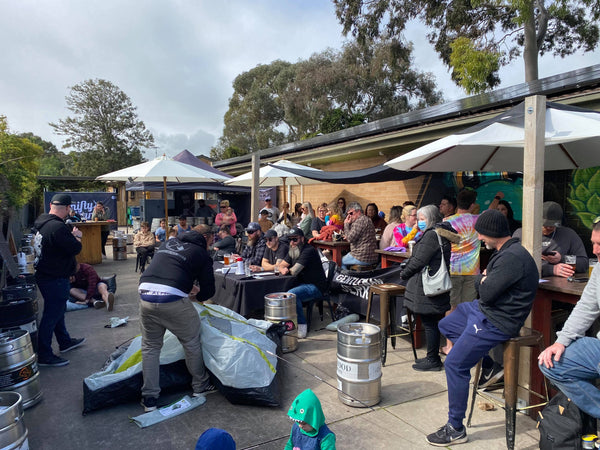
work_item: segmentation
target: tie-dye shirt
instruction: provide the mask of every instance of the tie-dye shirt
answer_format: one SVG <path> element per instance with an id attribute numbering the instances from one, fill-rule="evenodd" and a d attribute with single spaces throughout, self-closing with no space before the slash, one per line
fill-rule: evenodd
<path id="1" fill-rule="evenodd" d="M 466 214 L 455 214 L 445 219 L 445 221 L 449 222 L 461 237 L 461 241 L 457 244 L 452 243 L 450 265 L 450 275 L 478 275 L 480 272 L 480 242 L 474 227 L 478 215 Z"/>

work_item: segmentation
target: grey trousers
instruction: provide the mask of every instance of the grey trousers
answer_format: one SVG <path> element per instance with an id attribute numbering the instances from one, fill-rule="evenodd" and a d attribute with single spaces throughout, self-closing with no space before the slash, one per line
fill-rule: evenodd
<path id="1" fill-rule="evenodd" d="M 160 384 L 159 380 L 160 366 L 159 360 L 164 334 L 167 329 L 175 335 L 183 346 L 187 368 L 192 376 L 192 386 L 194 392 L 202 392 L 208 383 L 209 377 L 203 362 L 200 334 L 200 318 L 190 299 L 186 297 L 178 301 L 166 303 L 156 303 L 140 300 L 140 321 L 142 333 L 142 341 L 141 345 L 143 378 L 142 396 L 159 398 L 160 390 Z"/>

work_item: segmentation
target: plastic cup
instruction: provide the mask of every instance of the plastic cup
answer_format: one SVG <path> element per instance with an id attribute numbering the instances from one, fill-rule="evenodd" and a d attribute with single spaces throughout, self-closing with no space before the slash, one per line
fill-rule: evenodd
<path id="1" fill-rule="evenodd" d="M 224 265 L 229 265 L 230 263 L 230 254 L 225 254 L 223 258 L 224 258 Z"/>

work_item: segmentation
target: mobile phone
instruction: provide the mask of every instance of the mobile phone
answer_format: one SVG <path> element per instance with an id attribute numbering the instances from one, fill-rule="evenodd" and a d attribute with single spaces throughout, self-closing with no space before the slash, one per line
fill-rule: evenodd
<path id="1" fill-rule="evenodd" d="M 544 250 L 542 251 L 542 255 L 547 256 L 554 256 L 556 253 L 556 251 L 552 251 Z"/>

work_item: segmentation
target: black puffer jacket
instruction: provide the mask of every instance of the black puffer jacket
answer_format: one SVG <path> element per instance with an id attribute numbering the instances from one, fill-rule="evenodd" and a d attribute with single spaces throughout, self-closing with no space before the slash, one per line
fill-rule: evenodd
<path id="1" fill-rule="evenodd" d="M 433 275 L 438 271 L 441 263 L 441 253 L 436 231 L 431 228 L 426 230 L 422 237 L 415 245 L 411 256 L 407 261 L 405 268 L 400 274 L 402 279 L 407 280 L 405 296 L 405 306 L 413 312 L 419 314 L 442 314 L 450 309 L 450 294 L 446 293 L 433 297 L 429 297 L 424 294 L 421 271 L 425 266 L 429 266 L 429 273 Z M 451 244 L 450 240 L 461 240 L 459 236 L 449 223 L 444 222 L 434 226 L 439 231 L 442 243 L 445 263 L 448 269 L 450 262 Z"/>

